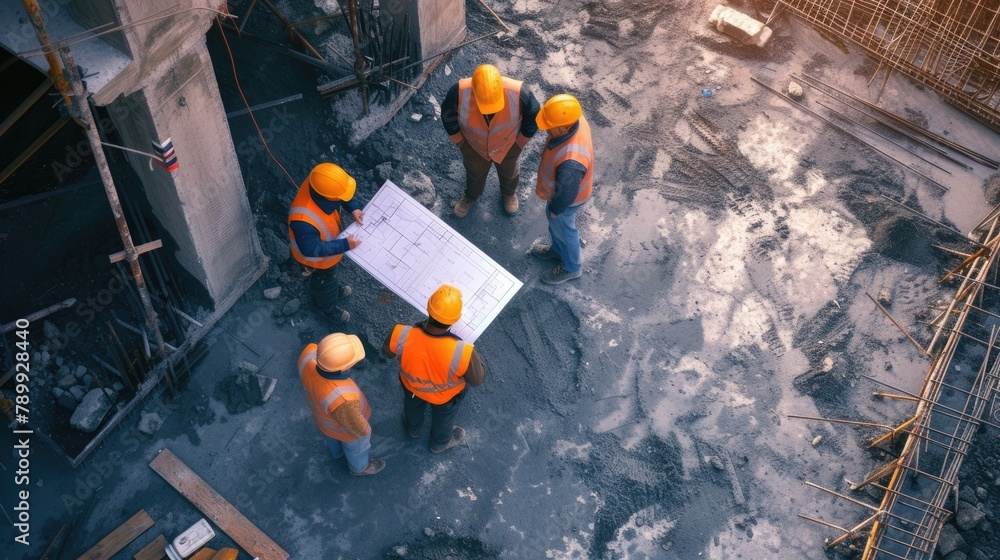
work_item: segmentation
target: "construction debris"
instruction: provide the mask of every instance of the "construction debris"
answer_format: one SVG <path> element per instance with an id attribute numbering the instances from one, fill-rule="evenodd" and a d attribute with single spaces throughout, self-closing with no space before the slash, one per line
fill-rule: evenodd
<path id="1" fill-rule="evenodd" d="M 88 433 L 92 432 L 98 428 L 101 422 L 107 413 L 112 407 L 112 403 L 101 389 L 93 389 L 82 398 L 79 405 L 76 408 L 70 420 L 70 424 L 75 428 Z"/>
<path id="2" fill-rule="evenodd" d="M 743 43 L 763 48 L 772 36 L 772 30 L 764 24 L 730 7 L 718 5 L 714 10 L 709 18 L 709 23 L 716 27 L 719 31 Z"/>
<path id="3" fill-rule="evenodd" d="M 84 554 L 77 560 L 108 560 L 143 533 L 155 524 L 145 510 L 141 510 L 125 522 Z"/>
<path id="4" fill-rule="evenodd" d="M 224 402 L 229 413 L 235 414 L 247 411 L 266 402 L 272 393 L 276 384 L 276 379 L 263 376 L 252 373 L 243 373 L 227 377 L 218 383 L 216 390 L 216 398 Z"/>

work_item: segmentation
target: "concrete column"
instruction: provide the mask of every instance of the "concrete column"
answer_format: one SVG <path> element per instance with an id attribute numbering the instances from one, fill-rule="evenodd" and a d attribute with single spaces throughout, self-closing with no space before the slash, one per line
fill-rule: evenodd
<path id="1" fill-rule="evenodd" d="M 217 305 L 248 285 L 249 276 L 260 270 L 265 258 L 259 245 L 246 192 L 204 36 L 213 21 L 215 3 L 194 1 L 168 2 L 147 2 L 140 0 L 113 0 L 119 18 L 124 24 L 184 9 L 180 15 L 130 28 L 123 33 L 134 60 L 94 96 L 95 103 L 106 106 L 127 147 L 148 152 L 152 150 L 151 142 L 172 139 L 181 168 L 173 174 L 151 165 L 149 158 L 129 153 L 129 161 L 140 178 L 154 214 L 176 244 L 175 259 L 204 287 Z"/>

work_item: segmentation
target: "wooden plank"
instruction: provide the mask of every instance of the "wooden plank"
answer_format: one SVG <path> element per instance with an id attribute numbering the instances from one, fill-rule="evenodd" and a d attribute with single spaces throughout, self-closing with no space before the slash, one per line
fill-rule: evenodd
<path id="1" fill-rule="evenodd" d="M 287 560 L 289 555 L 180 460 L 168 449 L 163 449 L 150 464 L 153 469 L 250 555 L 261 560 Z"/>
<path id="2" fill-rule="evenodd" d="M 162 560 L 166 555 L 165 550 L 168 544 L 166 538 L 161 534 L 140 550 L 134 557 L 135 560 Z"/>
<path id="3" fill-rule="evenodd" d="M 121 525 L 81 556 L 77 560 L 108 560 L 114 555 L 140 535 L 153 526 L 154 522 L 144 510 L 141 510 L 131 518 Z"/>
<path id="4" fill-rule="evenodd" d="M 0 124 L 0 136 L 7 132 L 52 86 L 52 82 L 47 78 Z"/>
<path id="5" fill-rule="evenodd" d="M 61 118 L 54 123 L 41 135 L 23 152 L 9 165 L 0 174 L 0 183 L 6 180 L 12 174 L 53 136 L 70 120 L 66 118 Z"/>
<path id="6" fill-rule="evenodd" d="M 217 551 L 210 548 L 202 548 L 189 558 L 188 560 L 211 560 L 215 555 Z"/>
<path id="7" fill-rule="evenodd" d="M 162 240 L 156 240 L 154 241 L 135 246 L 137 254 L 142 254 L 162 247 Z M 125 260 L 126 254 L 124 250 L 109 255 L 110 264 L 124 260 Z"/>

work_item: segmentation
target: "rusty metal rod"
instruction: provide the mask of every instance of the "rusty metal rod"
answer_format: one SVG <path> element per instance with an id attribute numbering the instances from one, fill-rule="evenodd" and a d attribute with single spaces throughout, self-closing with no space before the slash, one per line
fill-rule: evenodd
<path id="1" fill-rule="evenodd" d="M 930 356 L 930 354 L 905 330 L 879 302 L 867 292 L 865 292 L 866 296 L 873 301 L 879 310 L 883 312 L 886 316 L 914 345 L 919 350 L 925 355 Z"/>
<path id="2" fill-rule="evenodd" d="M 787 418 L 800 419 L 816 421 L 854 425 L 869 427 L 875 427 L 890 430 L 896 429 L 892 426 L 860 421 L 855 421 L 836 419 L 795 415 L 786 415 Z"/>
<path id="3" fill-rule="evenodd" d="M 751 80 L 793 106 L 821 120 L 832 127 L 862 143 L 928 181 L 933 185 L 945 191 L 951 190 L 950 189 L 894 157 L 877 147 L 865 141 L 855 134 L 826 118 L 802 104 L 795 101 L 757 79 L 751 76 Z"/>

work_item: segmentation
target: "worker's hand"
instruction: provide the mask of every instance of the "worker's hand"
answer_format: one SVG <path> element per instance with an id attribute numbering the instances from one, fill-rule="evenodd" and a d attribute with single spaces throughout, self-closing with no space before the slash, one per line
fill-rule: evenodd
<path id="1" fill-rule="evenodd" d="M 363 220 L 363 212 L 360 210 L 353 210 L 352 215 L 357 223 L 364 225 Z"/>
<path id="2" fill-rule="evenodd" d="M 362 242 L 357 237 L 353 235 L 348 235 L 347 239 L 349 246 L 349 250 L 352 250 L 359 246 Z"/>

